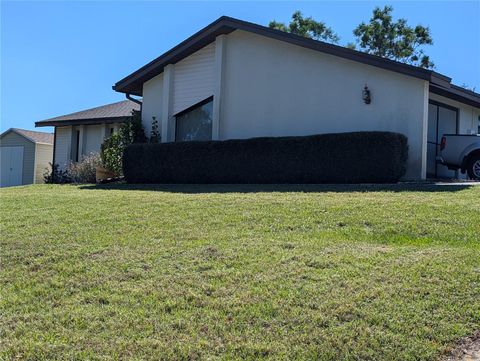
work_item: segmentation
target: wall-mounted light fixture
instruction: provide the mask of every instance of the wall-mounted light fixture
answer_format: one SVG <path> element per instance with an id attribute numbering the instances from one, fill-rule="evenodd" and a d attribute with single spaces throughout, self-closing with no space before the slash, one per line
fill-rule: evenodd
<path id="1" fill-rule="evenodd" d="M 370 90 L 369 90 L 367 85 L 366 84 L 362 92 L 362 98 L 365 104 L 370 104 L 371 102 L 371 95 Z"/>

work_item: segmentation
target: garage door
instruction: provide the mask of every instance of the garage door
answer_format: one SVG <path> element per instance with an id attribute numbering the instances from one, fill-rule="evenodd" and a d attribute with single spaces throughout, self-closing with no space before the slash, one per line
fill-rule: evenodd
<path id="1" fill-rule="evenodd" d="M 0 147 L 0 187 L 4 187 L 20 185 L 22 184 L 23 172 L 23 154 L 24 150 L 23 146 L 19 146 L 15 147 Z"/>

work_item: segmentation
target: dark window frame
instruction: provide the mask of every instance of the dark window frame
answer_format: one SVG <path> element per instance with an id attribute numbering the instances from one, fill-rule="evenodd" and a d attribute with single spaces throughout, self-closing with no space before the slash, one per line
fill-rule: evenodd
<path id="1" fill-rule="evenodd" d="M 458 134 L 459 130 L 459 108 L 437 101 L 433 100 L 429 100 L 429 104 L 436 106 L 436 116 L 435 135 L 436 133 L 435 141 L 436 139 L 435 148 L 435 156 L 438 156 L 438 146 L 440 142 L 439 137 L 438 131 L 439 119 L 439 108 L 442 107 L 450 110 L 455 112 L 456 114 L 456 126 L 455 124 L 456 130 L 456 134 Z M 435 178 L 439 177 L 438 176 L 438 164 L 436 164 L 435 167 Z M 427 143 L 432 143 L 427 141 Z"/>
<path id="2" fill-rule="evenodd" d="M 210 102 L 213 102 L 214 98 L 213 94 L 212 96 L 209 97 L 175 114 L 174 115 L 175 120 L 174 124 L 175 128 L 175 142 L 179 142 L 178 137 L 178 130 L 177 121 L 178 121 L 177 117 L 180 117 L 193 110 L 206 104 Z M 213 137 L 213 132 L 212 134 L 212 139 Z M 213 123 L 213 118 L 212 121 Z"/>
<path id="3" fill-rule="evenodd" d="M 79 160 L 80 140 L 80 130 L 76 129 L 75 130 L 75 148 L 74 153 L 71 157 L 71 160 L 75 162 L 78 162 Z"/>

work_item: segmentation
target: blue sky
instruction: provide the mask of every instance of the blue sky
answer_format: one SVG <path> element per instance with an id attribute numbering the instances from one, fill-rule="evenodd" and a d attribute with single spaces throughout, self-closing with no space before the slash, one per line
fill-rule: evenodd
<path id="1" fill-rule="evenodd" d="M 410 25 L 422 24 L 430 27 L 434 42 L 433 46 L 426 48 L 426 52 L 436 64 L 435 70 L 451 77 L 456 84 L 466 84 L 480 91 L 480 1 L 402 1 L 381 2 L 373 1 L 300 2 L 275 1 L 253 2 L 160 2 L 94 1 L 76 2 L 68 1 L 34 2 L 1 0 L 1 94 L 0 131 L 13 127 L 33 129 L 36 121 L 124 99 L 124 94 L 115 93 L 111 88 L 114 83 L 183 40 L 222 15 L 226 15 L 265 25 L 272 19 L 288 22 L 293 11 L 300 10 L 306 15 L 325 22 L 341 36 L 341 46 L 354 40 L 352 29 L 362 21 L 369 21 L 373 7 L 388 4 L 394 5 L 394 16 L 407 18 Z M 46 127 L 37 130 L 52 130 Z"/>

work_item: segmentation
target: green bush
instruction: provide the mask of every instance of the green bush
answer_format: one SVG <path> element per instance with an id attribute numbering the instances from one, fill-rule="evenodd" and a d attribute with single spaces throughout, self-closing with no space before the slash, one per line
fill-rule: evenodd
<path id="1" fill-rule="evenodd" d="M 406 136 L 397 133 L 383 132 L 356 132 L 296 137 L 258 138 L 239 140 L 150 144 L 134 144 L 126 147 L 123 159 L 123 171 L 127 182 L 134 183 L 365 183 L 380 183 L 396 182 L 405 174 L 408 149 Z"/>
<path id="2" fill-rule="evenodd" d="M 125 146 L 134 143 L 143 143 L 147 142 L 147 140 L 141 118 L 141 112 L 139 111 L 132 110 L 132 115 L 128 121 L 122 124 L 119 130 L 120 135 Z"/>
<path id="3" fill-rule="evenodd" d="M 141 112 L 132 110 L 132 114 L 131 119 L 121 125 L 119 131 L 113 134 L 102 142 L 100 156 L 103 167 L 114 173 L 116 177 L 122 176 L 122 159 L 125 147 L 133 143 L 144 143 L 147 141 L 141 119 Z"/>
<path id="4" fill-rule="evenodd" d="M 120 176 L 122 173 L 122 158 L 125 146 L 124 144 L 124 140 L 121 133 L 117 131 L 117 133 L 112 134 L 109 138 L 105 139 L 101 146 L 101 153 L 100 151 L 101 162 L 104 167 L 109 170 L 117 176 Z"/>

